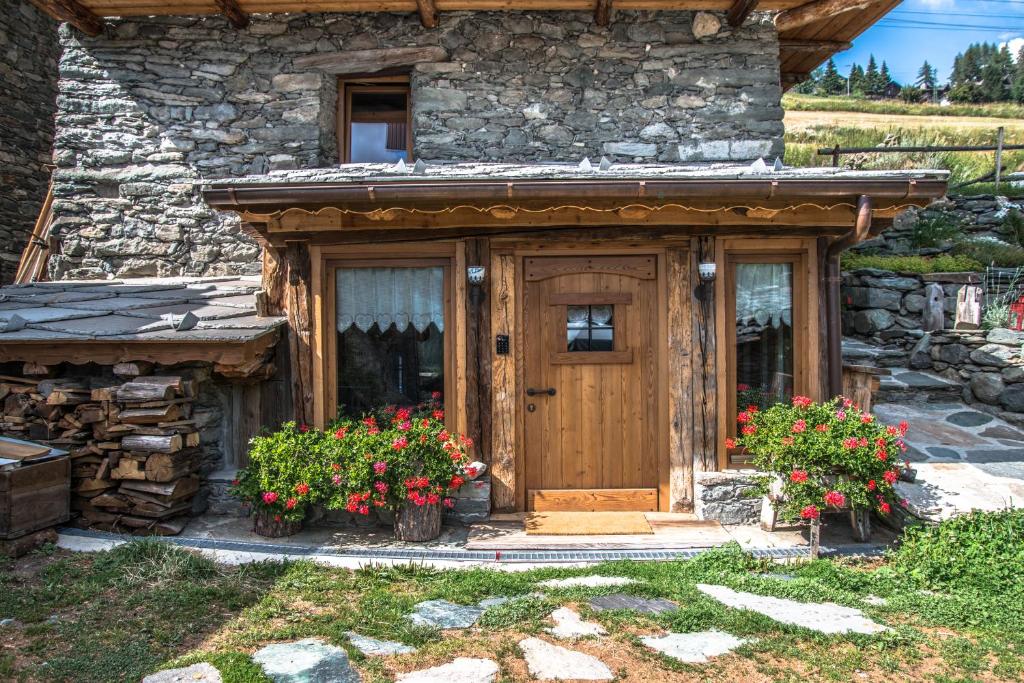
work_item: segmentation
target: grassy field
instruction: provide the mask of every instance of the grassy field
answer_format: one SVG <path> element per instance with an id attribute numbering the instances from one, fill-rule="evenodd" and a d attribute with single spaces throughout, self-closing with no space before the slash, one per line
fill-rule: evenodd
<path id="1" fill-rule="evenodd" d="M 783 96 L 783 106 L 787 111 L 836 112 L 854 112 L 889 115 L 935 117 L 974 117 L 1012 119 L 1024 119 L 1024 106 L 1010 103 L 986 104 L 952 104 L 947 106 L 928 104 L 910 104 L 895 100 L 870 100 L 848 97 L 817 97 L 788 93 Z"/>
<path id="2" fill-rule="evenodd" d="M 1024 532 L 1024 514 L 1007 513 L 923 532 L 885 562 L 855 563 L 824 560 L 782 567 L 748 557 L 737 546 L 711 551 L 689 562 L 611 563 L 588 569 L 538 570 L 516 574 L 481 570 L 435 571 L 413 567 L 349 571 L 300 562 L 223 567 L 171 545 L 140 541 L 97 555 L 71 554 L 51 548 L 17 561 L 0 560 L 0 617 L 16 621 L 0 628 L 0 681 L 138 681 L 144 674 L 171 665 L 209 661 L 220 669 L 226 683 L 265 681 L 248 655 L 267 642 L 316 636 L 346 648 L 366 682 L 390 681 L 400 673 L 446 662 L 458 656 L 490 657 L 500 663 L 502 683 L 530 680 L 516 644 L 525 635 L 541 634 L 547 614 L 559 605 L 576 606 L 586 618 L 602 622 L 611 635 L 604 639 L 579 641 L 570 647 L 599 656 L 618 674 L 617 681 L 928 681 L 938 683 L 1021 680 L 1024 675 L 1024 625 L 1018 615 L 1024 596 L 1018 579 L 1024 563 L 1018 535 Z M 829 636 L 781 624 L 756 613 L 726 608 L 694 588 L 700 582 L 804 601 L 830 601 L 858 608 L 892 630 L 876 636 Z M 645 649 L 638 636 L 665 631 L 687 632 L 716 628 L 751 640 L 739 650 L 705 665 L 684 665 Z M 522 597 L 489 611 L 473 630 L 444 632 L 412 626 L 405 618 L 418 600 L 442 598 L 467 605 L 497 595 Z M 588 596 L 617 591 L 676 600 L 681 609 L 657 617 L 628 612 L 592 612 L 583 604 Z M 531 595 L 541 579 L 582 574 L 626 575 L 639 581 L 622 589 L 547 589 L 546 597 Z M 415 654 L 368 659 L 349 647 L 344 633 L 351 631 L 419 646 Z"/>

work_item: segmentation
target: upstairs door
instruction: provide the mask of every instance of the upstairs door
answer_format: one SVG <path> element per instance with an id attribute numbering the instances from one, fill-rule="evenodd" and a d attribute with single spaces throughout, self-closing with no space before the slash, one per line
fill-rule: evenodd
<path id="1" fill-rule="evenodd" d="M 571 257 L 528 257 L 524 259 L 524 424 L 527 507 L 531 510 L 624 510 L 653 511 L 658 509 L 658 344 L 657 256 L 575 256 Z"/>

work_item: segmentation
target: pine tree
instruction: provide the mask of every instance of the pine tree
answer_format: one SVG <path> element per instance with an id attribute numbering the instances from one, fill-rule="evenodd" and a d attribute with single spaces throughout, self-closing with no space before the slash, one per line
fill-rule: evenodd
<path id="1" fill-rule="evenodd" d="M 1024 47 L 1022 47 L 1018 55 L 1015 67 L 1014 79 L 1011 91 L 1012 100 L 1019 103 L 1024 103 Z"/>
<path id="2" fill-rule="evenodd" d="M 885 85 L 881 81 L 881 74 L 879 71 L 877 63 L 873 54 L 869 58 L 868 64 L 865 72 L 864 85 L 865 94 L 870 97 L 878 97 L 883 93 Z"/>
<path id="3" fill-rule="evenodd" d="M 819 83 L 819 91 L 825 95 L 835 95 L 844 94 L 846 90 L 846 80 L 840 75 L 833 59 L 830 59 L 826 65 L 824 74 Z"/>
<path id="4" fill-rule="evenodd" d="M 922 66 L 918 72 L 918 77 L 915 83 L 920 89 L 926 93 L 927 99 L 934 99 L 937 89 L 937 73 L 935 67 L 934 69 L 926 59 Z"/>
<path id="5" fill-rule="evenodd" d="M 864 67 L 854 63 L 851 68 L 849 79 L 849 89 L 851 94 L 857 96 L 863 96 L 865 93 L 865 85 L 866 79 Z"/>
<path id="6" fill-rule="evenodd" d="M 886 61 L 883 60 L 879 76 L 883 91 L 890 85 L 894 83 Z"/>

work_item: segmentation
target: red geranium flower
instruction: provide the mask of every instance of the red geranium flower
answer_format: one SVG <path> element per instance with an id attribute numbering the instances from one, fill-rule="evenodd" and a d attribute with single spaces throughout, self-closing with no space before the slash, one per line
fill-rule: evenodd
<path id="1" fill-rule="evenodd" d="M 858 448 L 859 444 L 857 437 L 848 437 L 843 440 L 843 447 L 849 449 L 854 449 Z"/>
<path id="2" fill-rule="evenodd" d="M 382 481 L 377 481 L 374 485 L 375 490 L 380 494 L 384 494 L 388 492 L 389 488 L 388 484 Z"/>
<path id="3" fill-rule="evenodd" d="M 792 426 L 792 433 L 803 433 L 806 429 L 806 423 L 804 419 L 796 420 Z"/>
<path id="4" fill-rule="evenodd" d="M 365 505 L 361 505 L 357 508 L 357 512 L 362 515 L 368 515 L 369 513 L 369 506 Z"/>
<path id="5" fill-rule="evenodd" d="M 882 502 L 879 507 L 880 507 L 880 511 L 884 514 L 891 514 L 891 508 L 890 504 L 886 502 Z"/>
<path id="6" fill-rule="evenodd" d="M 899 473 L 895 470 L 888 470 L 884 473 L 883 477 L 887 483 L 891 485 L 896 483 L 899 478 Z"/>
<path id="7" fill-rule="evenodd" d="M 440 502 L 440 498 L 438 494 L 434 493 L 429 493 L 426 498 L 427 503 L 431 505 L 436 505 Z"/>
<path id="8" fill-rule="evenodd" d="M 450 498 L 445 498 L 443 501 L 443 505 L 448 508 L 452 508 L 456 505 L 454 499 Z"/>
<path id="9" fill-rule="evenodd" d="M 792 399 L 792 405 L 797 408 L 806 408 L 810 407 L 813 403 L 812 399 L 808 397 L 804 396 L 794 396 Z"/>
<path id="10" fill-rule="evenodd" d="M 336 439 L 345 439 L 347 432 L 347 427 L 341 427 L 335 431 L 334 435 Z"/>
<path id="11" fill-rule="evenodd" d="M 304 424 L 302 424 L 298 427 L 299 431 L 303 433 L 308 433 L 309 429 L 308 425 Z"/>
<path id="12" fill-rule="evenodd" d="M 790 436 L 791 437 L 783 437 L 781 440 L 782 445 L 785 446 L 792 446 L 795 442 L 794 438 Z"/>
<path id="13" fill-rule="evenodd" d="M 838 491 L 828 491 L 824 496 L 825 503 L 834 507 L 842 507 L 846 501 L 845 495 Z"/>
<path id="14" fill-rule="evenodd" d="M 725 447 L 729 449 L 733 449 L 736 448 L 736 444 L 735 439 L 728 437 L 725 440 Z"/>
<path id="15" fill-rule="evenodd" d="M 431 397 L 433 400 L 437 400 L 441 399 L 442 395 L 443 394 L 439 391 L 434 391 L 431 393 Z"/>
<path id="16" fill-rule="evenodd" d="M 874 479 L 867 481 L 867 489 L 870 491 L 874 491 L 877 487 L 876 481 Z"/>
<path id="17" fill-rule="evenodd" d="M 375 474 L 380 475 L 387 471 L 387 463 L 383 461 L 378 461 L 374 463 L 373 468 Z"/>
<path id="18" fill-rule="evenodd" d="M 341 470 L 341 465 L 338 463 L 332 463 L 331 468 L 333 471 L 338 472 Z"/>
<path id="19" fill-rule="evenodd" d="M 404 437 L 399 437 L 393 441 L 391 445 L 392 449 L 397 450 L 401 450 L 408 446 L 408 440 Z"/>
<path id="20" fill-rule="evenodd" d="M 279 498 L 279 495 L 275 492 L 270 491 L 262 493 L 262 499 L 265 504 L 270 505 L 274 504 Z"/>
<path id="21" fill-rule="evenodd" d="M 818 519 L 820 516 L 820 512 L 817 507 L 812 505 L 808 505 L 801 510 L 801 518 L 809 520 Z"/>
<path id="22" fill-rule="evenodd" d="M 875 455 L 881 461 L 886 461 L 888 457 L 888 453 L 883 449 L 877 451 Z"/>
<path id="23" fill-rule="evenodd" d="M 460 476 L 456 475 L 451 478 L 451 480 L 449 484 L 449 488 L 457 489 L 463 485 L 466 481 Z"/>
<path id="24" fill-rule="evenodd" d="M 745 424 L 751 421 L 751 415 L 746 412 L 742 412 L 737 415 L 737 422 L 740 424 Z"/>
<path id="25" fill-rule="evenodd" d="M 819 432 L 825 432 L 829 431 L 829 426 L 826 424 L 820 424 L 816 425 L 815 430 Z"/>
<path id="26" fill-rule="evenodd" d="M 746 436 L 749 436 L 755 434 L 758 428 L 754 425 L 744 425 L 741 430 L 741 433 Z"/>
<path id="27" fill-rule="evenodd" d="M 867 413 L 861 413 L 860 418 L 862 424 L 869 424 L 875 420 L 873 416 Z"/>
<path id="28" fill-rule="evenodd" d="M 790 475 L 790 479 L 792 482 L 799 483 L 806 482 L 808 479 L 808 473 L 803 470 L 794 470 Z"/>
<path id="29" fill-rule="evenodd" d="M 904 420 L 899 423 L 899 432 L 901 436 L 905 436 L 905 435 L 909 427 L 908 422 Z"/>
<path id="30" fill-rule="evenodd" d="M 308 494 L 310 490 L 310 486 L 306 483 L 300 483 L 295 487 L 295 491 L 300 495 L 304 495 Z"/>
<path id="31" fill-rule="evenodd" d="M 748 391 L 750 390 L 750 386 L 746 384 L 742 383 L 738 383 L 740 384 L 737 384 L 737 391 L 741 392 Z"/>
<path id="32" fill-rule="evenodd" d="M 432 417 L 437 420 L 444 420 L 444 411 L 439 409 L 435 409 L 437 410 L 432 411 Z"/>
<path id="33" fill-rule="evenodd" d="M 294 509 L 297 504 L 297 499 L 293 498 L 289 498 L 286 502 L 285 507 L 289 510 Z"/>

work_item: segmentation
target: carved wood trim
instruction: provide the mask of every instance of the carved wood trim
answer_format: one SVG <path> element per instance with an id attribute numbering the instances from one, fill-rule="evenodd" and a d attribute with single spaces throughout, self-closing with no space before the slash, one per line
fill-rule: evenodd
<path id="1" fill-rule="evenodd" d="M 234 28 L 239 29 L 244 29 L 249 25 L 250 21 L 248 14 L 244 12 L 238 4 L 236 0 L 215 0 L 217 5 Z"/>

